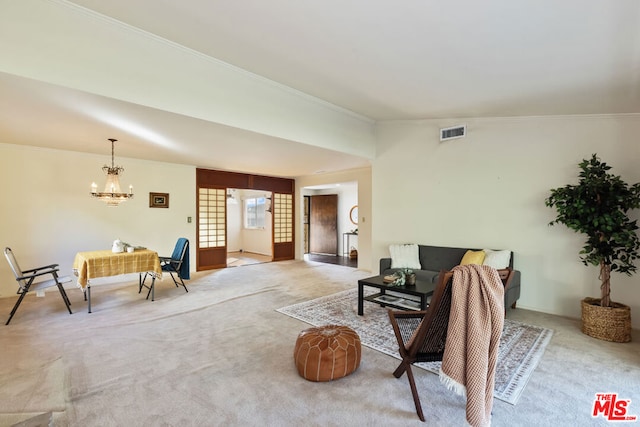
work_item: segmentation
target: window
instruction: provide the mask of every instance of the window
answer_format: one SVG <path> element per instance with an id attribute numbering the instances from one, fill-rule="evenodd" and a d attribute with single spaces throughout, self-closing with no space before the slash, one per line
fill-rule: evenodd
<path id="1" fill-rule="evenodd" d="M 264 229 L 265 225 L 266 197 L 259 197 L 257 198 L 248 198 L 244 200 L 244 226 L 248 229 Z"/>

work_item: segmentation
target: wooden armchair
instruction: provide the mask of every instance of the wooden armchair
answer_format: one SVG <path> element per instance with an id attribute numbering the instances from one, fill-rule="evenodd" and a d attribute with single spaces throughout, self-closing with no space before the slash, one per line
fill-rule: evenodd
<path id="1" fill-rule="evenodd" d="M 509 267 L 505 269 L 501 269 L 497 270 L 499 276 L 504 286 L 504 290 L 505 296 L 508 289 L 515 275 L 515 271 Z M 513 301 L 512 308 L 515 308 L 516 302 Z M 507 308 L 509 307 L 505 306 L 505 316 Z"/>
<path id="2" fill-rule="evenodd" d="M 393 374 L 396 378 L 400 378 L 406 370 L 410 385 L 417 414 L 421 420 L 425 421 L 412 370 L 411 365 L 417 362 L 441 361 L 443 357 L 448 328 L 449 316 L 451 305 L 451 293 L 453 273 L 449 271 L 441 271 L 429 306 L 426 311 L 389 311 L 390 321 L 399 345 L 399 351 L 402 361 Z"/>

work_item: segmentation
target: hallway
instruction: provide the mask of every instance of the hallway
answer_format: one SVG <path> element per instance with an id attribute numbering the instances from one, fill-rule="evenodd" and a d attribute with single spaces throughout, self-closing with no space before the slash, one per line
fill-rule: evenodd
<path id="1" fill-rule="evenodd" d="M 259 254 L 247 252 L 227 252 L 227 267 L 234 267 L 250 265 L 259 264 L 273 261 L 271 257 Z"/>
<path id="2" fill-rule="evenodd" d="M 270 257 L 264 255 L 247 252 L 229 252 L 227 256 L 227 267 L 234 267 L 251 265 L 264 263 L 272 261 Z M 311 261 L 357 268 L 357 259 L 351 259 L 347 257 L 317 254 L 305 254 L 303 258 L 307 261 Z"/>
<path id="3" fill-rule="evenodd" d="M 357 268 L 357 259 L 350 259 L 349 257 L 335 256 L 331 255 L 311 254 L 304 254 L 304 259 L 307 261 L 312 261 L 325 263 L 345 266 L 355 268 Z"/>

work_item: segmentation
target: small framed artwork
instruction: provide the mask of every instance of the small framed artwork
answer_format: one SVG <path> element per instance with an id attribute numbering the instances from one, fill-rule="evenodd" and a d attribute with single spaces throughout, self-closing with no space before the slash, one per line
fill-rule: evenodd
<path id="1" fill-rule="evenodd" d="M 169 208 L 169 193 L 149 193 L 149 208 Z"/>

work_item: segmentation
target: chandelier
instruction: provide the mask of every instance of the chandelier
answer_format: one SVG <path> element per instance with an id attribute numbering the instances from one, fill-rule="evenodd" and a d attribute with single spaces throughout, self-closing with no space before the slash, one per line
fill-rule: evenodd
<path id="1" fill-rule="evenodd" d="M 114 161 L 114 143 L 118 140 L 110 138 L 111 144 L 111 153 L 112 161 L 111 166 L 105 165 L 102 169 L 106 174 L 106 182 L 104 192 L 97 192 L 97 186 L 95 182 L 91 185 L 91 195 L 105 202 L 109 206 L 117 206 L 124 201 L 133 197 L 133 188 L 130 184 L 128 193 L 121 192 L 119 180 L 119 174 L 124 171 L 124 168 L 119 166 L 115 166 Z"/>

